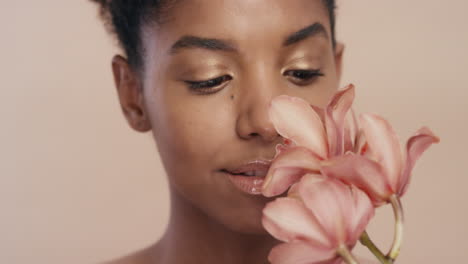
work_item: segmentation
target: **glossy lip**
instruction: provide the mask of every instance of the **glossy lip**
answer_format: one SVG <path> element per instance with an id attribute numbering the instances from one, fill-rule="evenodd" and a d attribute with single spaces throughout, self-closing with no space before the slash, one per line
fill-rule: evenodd
<path id="1" fill-rule="evenodd" d="M 258 159 L 258 160 L 249 161 L 237 167 L 228 168 L 220 170 L 222 173 L 227 174 L 229 179 L 235 187 L 244 192 L 251 195 L 260 195 L 265 176 L 266 176 L 271 164 L 271 160 Z M 250 176 L 242 175 L 242 173 L 247 174 L 254 175 L 256 176 Z"/>

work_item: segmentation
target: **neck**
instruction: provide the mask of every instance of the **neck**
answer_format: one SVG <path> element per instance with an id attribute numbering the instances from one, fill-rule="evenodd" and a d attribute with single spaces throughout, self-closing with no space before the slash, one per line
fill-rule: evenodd
<path id="1" fill-rule="evenodd" d="M 172 190 L 171 193 L 171 212 L 169 224 L 163 237 L 158 244 L 160 250 L 159 256 L 160 263 L 169 263 L 173 264 L 186 263 L 194 263 L 215 264 L 222 263 L 226 264 L 251 263 L 259 264 L 268 263 L 267 258 L 268 254 L 272 247 L 279 242 L 267 234 L 262 235 L 254 234 L 245 234 L 233 231 L 210 217 Z"/>

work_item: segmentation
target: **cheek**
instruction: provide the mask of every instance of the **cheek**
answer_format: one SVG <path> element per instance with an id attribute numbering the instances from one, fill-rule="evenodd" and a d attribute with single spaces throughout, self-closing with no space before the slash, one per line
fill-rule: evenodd
<path id="1" fill-rule="evenodd" d="M 294 87 L 288 95 L 302 98 L 311 104 L 315 106 L 322 107 L 322 108 L 326 106 L 330 99 L 339 87 L 339 83 L 335 77 L 330 76 L 334 74 L 330 72 L 327 76 L 317 81 L 317 83 L 309 87 L 300 88 Z"/>
<path id="2" fill-rule="evenodd" d="M 331 58 L 327 60 L 326 67 L 326 76 L 321 80 L 320 85 L 320 89 L 314 91 L 313 88 L 308 95 L 310 99 L 311 97 L 310 103 L 320 107 L 325 107 L 335 92 L 340 88 L 339 79 L 337 75 L 335 64 L 332 55 Z"/>
<path id="3" fill-rule="evenodd" d="M 232 114 L 228 108 L 222 108 L 218 101 L 207 97 L 174 93 L 160 96 L 162 98 L 153 104 L 149 105 L 154 136 L 158 146 L 159 151 L 168 175 L 174 180 L 181 181 L 197 181 L 197 183 L 202 183 L 204 178 L 209 176 L 210 171 L 217 169 L 212 163 L 215 158 L 222 153 L 223 148 L 231 137 L 233 133 L 232 122 Z M 199 174 L 194 178 L 193 174 Z M 191 177 L 188 176 L 190 172 Z"/>
<path id="4" fill-rule="evenodd" d="M 292 83 L 288 83 L 289 87 L 288 91 L 288 95 L 303 98 L 311 104 L 320 107 L 325 107 L 333 95 L 339 88 L 339 79 L 337 75 L 336 69 L 333 56 L 331 51 L 329 51 L 320 64 L 320 69 L 324 74 L 324 76 L 317 78 L 316 81 L 309 85 L 304 87 L 299 87 Z"/>
<path id="5" fill-rule="evenodd" d="M 332 79 L 328 78 L 319 81 L 316 85 L 302 89 L 298 89 L 291 95 L 305 99 L 306 101 L 315 106 L 321 107 L 325 107 L 328 102 L 338 87 L 338 83 Z"/>

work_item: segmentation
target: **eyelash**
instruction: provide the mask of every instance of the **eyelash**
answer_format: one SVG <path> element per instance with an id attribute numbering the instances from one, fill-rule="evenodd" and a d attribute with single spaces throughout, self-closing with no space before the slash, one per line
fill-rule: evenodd
<path id="1" fill-rule="evenodd" d="M 221 84 L 225 81 L 233 79 L 231 78 L 233 77 L 226 75 L 224 75 L 216 78 L 204 81 L 185 81 L 189 86 L 189 88 L 194 90 L 203 92 L 204 91 L 209 90 Z"/>
<path id="2" fill-rule="evenodd" d="M 295 78 L 300 79 L 300 82 L 306 82 L 316 78 L 316 77 L 320 77 L 325 75 L 319 70 L 321 69 L 314 69 L 310 70 L 294 70 L 286 71 L 285 73 L 293 72 L 293 76 L 291 77 Z M 299 77 L 296 75 L 294 75 L 298 73 L 300 77 Z"/>
<path id="3" fill-rule="evenodd" d="M 228 75 L 224 75 L 213 79 L 202 81 L 185 81 L 190 89 L 201 92 L 205 92 L 209 91 L 218 86 L 224 82 L 232 79 L 232 77 Z M 306 82 L 317 77 L 325 76 L 319 69 L 314 70 L 289 70 L 284 73 L 293 73 L 292 77 L 301 80 L 298 82 Z M 301 75 L 303 77 L 297 77 Z"/>

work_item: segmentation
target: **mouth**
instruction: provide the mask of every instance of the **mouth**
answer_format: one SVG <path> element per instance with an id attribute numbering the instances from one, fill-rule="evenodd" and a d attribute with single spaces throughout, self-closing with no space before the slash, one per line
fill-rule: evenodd
<path id="1" fill-rule="evenodd" d="M 261 195 L 262 187 L 266 175 L 267 175 L 271 162 L 267 160 L 256 160 L 252 161 L 249 161 L 240 165 L 235 167 L 226 168 L 219 171 L 226 174 L 233 185 L 243 192 L 252 195 Z"/>

